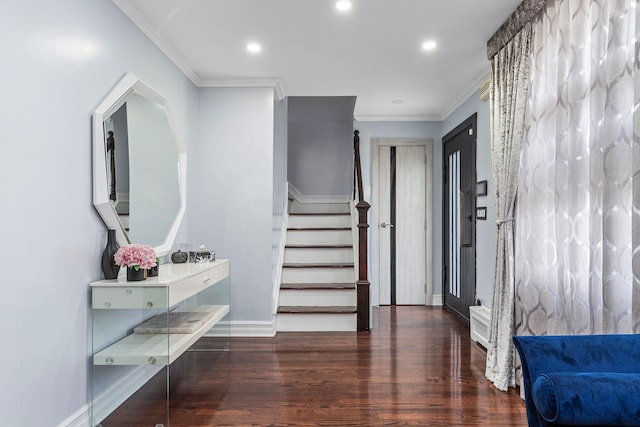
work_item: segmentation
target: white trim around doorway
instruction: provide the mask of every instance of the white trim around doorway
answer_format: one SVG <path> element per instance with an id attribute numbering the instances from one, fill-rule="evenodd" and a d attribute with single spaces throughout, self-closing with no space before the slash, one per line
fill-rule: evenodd
<path id="1" fill-rule="evenodd" d="M 378 190 L 380 186 L 379 177 L 380 146 L 425 146 L 426 157 L 425 162 L 425 187 L 426 195 L 425 217 L 426 223 L 425 241 L 426 256 L 425 265 L 426 305 L 442 305 L 442 295 L 434 295 L 433 276 L 433 226 L 433 139 L 395 138 L 372 138 L 372 167 L 371 171 L 372 181 L 371 199 L 372 205 L 370 222 L 371 226 L 371 255 L 375 262 L 375 270 L 371 268 L 372 298 L 372 305 L 377 307 L 380 303 L 380 291 L 379 278 L 380 258 L 379 235 L 380 231 L 379 222 L 380 216 Z"/>

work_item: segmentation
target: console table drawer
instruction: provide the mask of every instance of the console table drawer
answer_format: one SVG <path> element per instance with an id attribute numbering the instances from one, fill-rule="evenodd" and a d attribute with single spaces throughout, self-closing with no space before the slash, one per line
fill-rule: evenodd
<path id="1" fill-rule="evenodd" d="M 147 308 L 165 308 L 169 307 L 168 300 L 168 287 L 131 286 L 129 287 L 119 287 L 103 288 L 97 287 L 93 289 L 92 296 L 92 307 L 95 309 L 124 309 Z"/>
<path id="2" fill-rule="evenodd" d="M 172 284 L 169 296 L 169 306 L 172 306 L 197 294 L 207 288 L 219 282 L 230 275 L 229 263 L 227 262 L 216 266 L 215 268 L 209 269 Z"/>
<path id="3" fill-rule="evenodd" d="M 230 275 L 230 260 L 219 260 L 213 263 L 198 264 L 194 263 L 187 264 L 161 265 L 159 275 L 140 282 L 127 282 L 124 275 L 119 276 L 117 280 L 105 280 L 92 283 L 92 309 L 138 309 L 169 308 L 185 300 L 218 283 Z"/>

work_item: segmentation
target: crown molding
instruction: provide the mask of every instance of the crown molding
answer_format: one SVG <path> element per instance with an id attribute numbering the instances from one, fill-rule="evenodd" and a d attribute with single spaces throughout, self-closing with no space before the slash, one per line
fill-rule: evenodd
<path id="1" fill-rule="evenodd" d="M 134 7 L 126 0 L 111 0 L 131 19 L 140 29 L 185 75 L 196 87 L 270 87 L 274 89 L 276 99 L 281 100 L 286 96 L 282 87 L 281 81 L 277 78 L 263 78 L 259 79 L 245 78 L 239 78 L 201 79 L 198 75 L 163 39 L 148 23 L 135 7 Z"/>
<path id="2" fill-rule="evenodd" d="M 281 100 L 287 97 L 279 78 L 227 78 L 215 78 L 201 79 L 195 71 L 175 52 L 169 47 L 155 30 L 150 27 L 148 23 L 138 11 L 126 0 L 112 0 L 123 12 L 130 19 L 137 25 L 140 29 L 185 75 L 196 87 L 234 87 L 238 88 L 247 87 L 270 87 L 274 89 L 276 99 Z M 354 115 L 355 121 L 366 122 L 408 122 L 443 121 L 447 118 L 479 90 L 481 83 L 491 74 L 488 72 L 477 78 L 467 90 L 453 103 L 439 115 L 372 115 L 362 114 Z"/>
<path id="3" fill-rule="evenodd" d="M 198 87 L 219 88 L 245 88 L 268 87 L 273 88 L 277 99 L 281 100 L 286 96 L 283 88 L 280 79 L 276 78 L 219 78 L 220 79 L 213 78 L 209 79 L 200 80 Z"/>
<path id="4" fill-rule="evenodd" d="M 470 87 L 463 93 L 463 95 L 446 109 L 442 113 L 438 120 L 443 121 L 445 120 L 453 113 L 463 104 L 473 96 L 480 88 L 483 82 L 492 74 L 488 72 L 475 79 Z"/>
<path id="5" fill-rule="evenodd" d="M 138 10 L 125 0 L 112 0 L 139 28 L 185 75 L 196 86 L 200 86 L 200 79 L 193 69 L 187 65 L 181 57 L 169 47 L 155 30 L 150 27 L 148 23 L 138 11 Z"/>
<path id="6" fill-rule="evenodd" d="M 354 117 L 356 121 L 363 122 L 422 122 L 441 121 L 440 116 L 432 115 L 377 115 L 355 114 Z"/>

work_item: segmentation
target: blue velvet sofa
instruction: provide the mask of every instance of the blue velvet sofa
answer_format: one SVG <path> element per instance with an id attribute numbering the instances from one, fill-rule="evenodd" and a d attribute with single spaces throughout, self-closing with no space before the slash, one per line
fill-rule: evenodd
<path id="1" fill-rule="evenodd" d="M 536 426 L 640 426 L 640 335 L 587 335 L 583 336 L 514 336 L 513 341 L 521 359 L 524 383 L 527 418 L 530 427 Z"/>

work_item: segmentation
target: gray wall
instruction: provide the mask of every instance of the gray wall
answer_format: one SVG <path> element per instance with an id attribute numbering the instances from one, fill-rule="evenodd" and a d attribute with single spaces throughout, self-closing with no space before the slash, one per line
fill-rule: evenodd
<path id="1" fill-rule="evenodd" d="M 189 238 L 191 243 L 198 245 L 202 243 L 216 251 L 216 257 L 231 259 L 231 321 L 271 321 L 273 229 L 274 105 L 273 88 L 216 88 L 200 90 L 198 108 L 199 112 L 198 139 L 190 151 L 189 188 L 187 215 L 190 219 Z"/>
<path id="2" fill-rule="evenodd" d="M 353 190 L 353 110 L 356 97 L 291 97 L 288 101 L 288 180 L 303 196 L 349 196 Z"/>
<path id="3" fill-rule="evenodd" d="M 106 243 L 106 229 L 92 205 L 91 116 L 94 109 L 126 72 L 132 72 L 170 100 L 176 115 L 177 130 L 188 144 L 194 137 L 197 95 L 196 88 L 110 0 L 61 0 L 56 2 L 33 0 L 6 4 L 0 14 L 0 47 L 4 62 L 0 110 L 4 164 L 0 171 L 0 179 L 8 184 L 3 190 L 0 260 L 4 276 L 0 288 L 0 335 L 4 343 L 0 355 L 0 412 L 3 426 L 55 426 L 88 403 L 90 337 L 89 282 L 101 279 L 100 257 Z M 185 236 L 186 222 L 178 234 Z"/>
<path id="4" fill-rule="evenodd" d="M 491 160 L 490 111 L 489 102 L 480 101 L 479 92 L 477 92 L 443 121 L 443 136 L 449 132 L 473 114 L 477 112 L 477 153 L 476 164 L 478 181 L 488 180 L 488 196 L 477 198 L 477 206 L 487 206 L 487 221 L 477 221 L 476 230 L 477 243 L 476 250 L 476 294 L 483 304 L 491 307 L 493 290 L 495 263 L 496 218 L 495 209 L 495 196 L 493 184 Z"/>
<path id="5" fill-rule="evenodd" d="M 442 259 L 441 255 L 442 239 L 441 227 L 442 221 L 442 170 L 441 166 L 442 152 L 441 138 L 443 134 L 441 122 L 354 122 L 354 129 L 360 130 L 360 148 L 362 160 L 364 193 L 367 200 L 371 201 L 372 165 L 372 138 L 410 138 L 433 139 L 433 173 L 432 177 L 433 187 L 432 207 L 433 217 L 432 225 L 433 229 L 433 269 L 432 276 L 434 287 L 434 294 L 440 294 L 442 286 Z M 377 305 L 379 301 L 378 272 L 379 267 L 375 256 L 372 252 L 369 257 L 370 263 L 370 281 L 372 285 L 371 295 L 373 304 Z M 375 245 L 375 233 L 370 233 L 371 238 L 370 247 Z"/>

